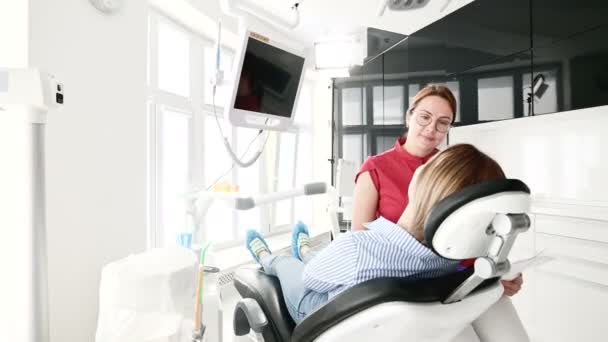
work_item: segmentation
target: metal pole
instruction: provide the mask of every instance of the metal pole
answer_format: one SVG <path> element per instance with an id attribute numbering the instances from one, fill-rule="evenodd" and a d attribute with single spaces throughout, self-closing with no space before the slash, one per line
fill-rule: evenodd
<path id="1" fill-rule="evenodd" d="M 45 123 L 31 123 L 31 154 L 32 158 L 31 162 L 32 206 L 32 215 L 33 219 L 31 229 L 33 230 L 32 239 L 32 257 L 33 305 L 34 330 L 32 338 L 32 342 L 49 342 L 49 336 L 48 291 L 48 273 L 47 250 L 46 225 L 46 206 L 45 175 Z"/>

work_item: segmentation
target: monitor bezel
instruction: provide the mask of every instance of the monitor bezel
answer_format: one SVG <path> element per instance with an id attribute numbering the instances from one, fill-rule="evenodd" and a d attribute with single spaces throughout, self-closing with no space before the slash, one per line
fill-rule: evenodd
<path id="1" fill-rule="evenodd" d="M 252 31 L 246 30 L 242 37 L 240 48 L 237 52 L 238 58 L 235 60 L 238 62 L 233 69 L 233 85 L 229 103 L 225 109 L 225 117 L 228 117 L 233 126 L 283 131 L 287 130 L 293 123 L 303 82 L 305 77 L 306 61 L 306 56 L 301 52 L 299 52 L 279 42 L 271 40 L 267 37 Z M 289 117 L 267 113 L 263 113 L 235 108 L 236 97 L 244 60 L 250 38 L 280 49 L 297 56 L 303 58 L 303 62 L 293 106 Z"/>

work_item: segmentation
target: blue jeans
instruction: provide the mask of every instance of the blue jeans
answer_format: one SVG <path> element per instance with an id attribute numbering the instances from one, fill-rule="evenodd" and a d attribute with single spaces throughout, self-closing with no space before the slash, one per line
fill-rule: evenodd
<path id="1" fill-rule="evenodd" d="M 301 261 L 291 256 L 278 256 L 272 255 L 264 257 L 260 260 L 265 272 L 270 275 L 276 276 L 279 280 L 287 308 L 294 322 L 298 324 L 309 314 L 324 304 L 328 301 L 328 294 L 316 292 L 306 288 L 303 281 L 303 273 L 305 265 L 314 255 L 314 252 L 309 252 L 304 257 L 304 261 Z"/>

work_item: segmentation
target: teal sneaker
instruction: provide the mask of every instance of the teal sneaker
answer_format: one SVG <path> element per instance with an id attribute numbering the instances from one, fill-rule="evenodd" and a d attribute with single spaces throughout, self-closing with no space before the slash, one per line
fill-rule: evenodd
<path id="1" fill-rule="evenodd" d="M 303 260 L 300 253 L 301 247 L 306 246 L 310 247 L 310 241 L 309 232 L 307 227 L 302 221 L 298 221 L 294 227 L 292 233 L 292 241 L 291 243 L 293 256 L 300 260 Z"/>
<path id="2" fill-rule="evenodd" d="M 261 265 L 259 257 L 260 253 L 265 251 L 269 254 L 272 254 L 265 240 L 256 230 L 251 229 L 246 232 L 246 247 L 249 251 L 256 262 Z"/>

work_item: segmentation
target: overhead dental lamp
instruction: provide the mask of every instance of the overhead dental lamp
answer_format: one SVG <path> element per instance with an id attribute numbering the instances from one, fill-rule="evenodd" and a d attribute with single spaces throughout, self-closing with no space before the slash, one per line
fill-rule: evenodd
<path id="1" fill-rule="evenodd" d="M 285 10 L 277 12 L 268 10 L 264 6 L 260 6 L 256 1 L 248 0 L 220 0 L 220 5 L 223 12 L 229 15 L 240 19 L 240 24 L 245 25 L 249 16 L 255 17 L 283 31 L 288 31 L 296 28 L 299 24 L 300 18 L 298 8 L 302 1 L 294 1 L 290 9 L 285 8 Z"/>
<path id="2" fill-rule="evenodd" d="M 377 15 L 379 17 L 383 16 L 387 8 L 391 11 L 397 11 L 395 12 L 410 10 L 418 9 L 426 6 L 431 0 L 381 0 L 378 8 Z M 451 4 L 452 0 L 446 0 L 438 12 L 441 13 Z"/>
<path id="3" fill-rule="evenodd" d="M 416 9 L 421 8 L 427 5 L 431 0 L 381 0 L 380 5 L 378 11 L 378 16 L 382 16 L 387 8 L 392 11 L 402 11 Z"/>
<path id="4" fill-rule="evenodd" d="M 0 241 L 0 267 L 5 275 L 0 294 L 2 309 L 0 313 L 0 322 L 11 322 L 10 326 L 0 326 L 0 341 L 49 342 L 47 266 L 47 249 L 45 219 L 45 187 L 44 134 L 47 112 L 62 105 L 64 100 L 63 86 L 50 75 L 33 69 L 0 69 L 0 157 L 2 161 L 2 171 L 0 179 L 0 227 L 2 234 Z"/>

